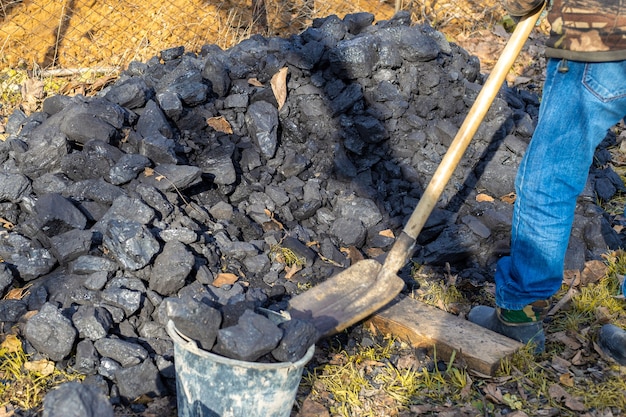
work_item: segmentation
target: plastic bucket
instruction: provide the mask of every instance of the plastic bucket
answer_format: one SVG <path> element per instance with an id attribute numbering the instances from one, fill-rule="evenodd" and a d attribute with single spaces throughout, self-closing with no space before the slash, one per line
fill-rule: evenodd
<path id="1" fill-rule="evenodd" d="M 293 407 L 305 364 L 312 358 L 315 348 L 314 344 L 309 348 L 304 357 L 296 362 L 266 363 L 247 362 L 228 358 L 200 349 L 195 342 L 178 332 L 173 322 L 169 321 L 166 328 L 174 343 L 174 354 L 176 381 L 178 417 L 289 417 Z"/>

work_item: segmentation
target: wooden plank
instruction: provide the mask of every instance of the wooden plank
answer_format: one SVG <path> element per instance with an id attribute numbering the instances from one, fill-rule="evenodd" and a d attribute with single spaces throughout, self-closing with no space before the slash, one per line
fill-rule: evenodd
<path id="1" fill-rule="evenodd" d="M 461 360 L 469 368 L 484 374 L 493 375 L 498 370 L 501 360 L 510 356 L 523 346 L 521 343 L 479 326 L 469 321 L 406 296 L 400 295 L 387 306 L 368 319 L 369 323 L 378 331 L 384 334 L 391 334 L 415 347 L 436 347 L 437 358 L 449 360 L 455 351 L 457 360 Z"/>

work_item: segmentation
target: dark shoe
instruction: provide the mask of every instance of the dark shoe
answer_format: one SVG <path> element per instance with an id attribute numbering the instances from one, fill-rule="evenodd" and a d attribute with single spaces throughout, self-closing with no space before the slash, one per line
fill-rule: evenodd
<path id="1" fill-rule="evenodd" d="M 604 352 L 622 366 L 626 366 L 626 331 L 619 327 L 611 324 L 607 324 L 602 326 L 599 333 L 598 338 L 599 345 Z"/>
<path id="2" fill-rule="evenodd" d="M 468 315 L 468 320 L 483 327 L 496 332 L 525 344 L 532 343 L 535 345 L 535 354 L 542 353 L 545 348 L 545 337 L 542 321 L 532 321 L 520 323 L 513 323 L 505 321 L 501 316 L 499 309 L 485 306 L 477 306 L 472 308 Z"/>

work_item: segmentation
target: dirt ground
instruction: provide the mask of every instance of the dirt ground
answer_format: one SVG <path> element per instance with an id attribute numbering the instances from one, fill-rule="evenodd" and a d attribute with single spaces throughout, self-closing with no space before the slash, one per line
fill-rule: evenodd
<path id="1" fill-rule="evenodd" d="M 250 35 L 252 28 L 251 1 L 239 0 L 217 1 L 195 0 L 178 0 L 147 2 L 140 0 L 128 0 L 121 2 L 109 0 L 31 0 L 22 2 L 12 2 L 2 1 L 4 20 L 0 26 L 2 57 L 6 66 L 24 65 L 30 68 L 35 65 L 45 69 L 54 67 L 75 68 L 101 67 L 106 68 L 122 68 L 132 60 L 147 60 L 163 49 L 183 45 L 190 51 L 198 51 L 201 46 L 208 43 L 216 43 L 223 47 L 227 47 Z M 268 26 L 266 34 L 283 36 L 302 30 L 313 18 L 333 14 L 344 15 L 351 12 L 373 10 L 377 19 L 387 19 L 394 14 L 394 5 L 371 0 L 362 1 L 314 2 L 309 0 L 290 2 L 266 0 Z"/>
<path id="2" fill-rule="evenodd" d="M 211 1 L 207 0 L 178 0 L 147 2 L 140 0 L 126 0 L 122 2 L 108 0 L 0 0 L 0 66 L 13 68 L 40 69 L 60 68 L 78 70 L 88 68 L 110 70 L 121 70 L 132 60 L 147 60 L 165 48 L 183 45 L 190 51 L 197 52 L 203 44 L 214 43 L 226 49 L 254 33 L 275 36 L 285 36 L 302 31 L 316 18 L 335 14 L 342 17 L 349 13 L 365 11 L 374 14 L 377 21 L 388 19 L 395 14 L 396 2 L 392 0 L 321 0 L 265 0 L 267 15 L 267 30 L 253 24 L 252 0 Z M 467 0 L 452 2 L 428 0 L 418 3 L 411 0 L 403 0 L 398 3 L 402 10 L 410 10 L 415 21 L 427 20 L 436 28 L 443 28 L 454 38 L 459 34 L 470 35 L 475 31 L 491 24 L 503 14 L 497 0 Z"/>

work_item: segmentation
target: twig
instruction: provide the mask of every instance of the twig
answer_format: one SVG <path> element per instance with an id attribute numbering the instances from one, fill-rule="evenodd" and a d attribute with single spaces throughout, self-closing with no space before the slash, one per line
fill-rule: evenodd
<path id="1" fill-rule="evenodd" d="M 574 296 L 579 294 L 580 293 L 577 288 L 573 285 L 571 285 L 567 292 L 555 305 L 547 314 L 547 316 L 552 316 L 558 312 L 561 308 L 571 301 Z"/>
<path id="2" fill-rule="evenodd" d="M 98 68 L 86 68 L 64 69 L 54 69 L 42 70 L 39 72 L 39 76 L 44 77 L 69 77 L 90 72 L 99 73 L 107 73 L 107 74 L 119 72 L 121 68 L 115 67 L 102 67 Z"/>
<path id="3" fill-rule="evenodd" d="M 65 18 L 65 11 L 67 4 L 68 3 L 64 2 L 61 11 L 61 15 L 59 19 L 59 25 L 56 32 L 55 38 L 54 53 L 53 58 L 51 64 L 55 65 L 58 57 L 58 53 L 59 47 L 61 41 L 60 39 L 61 33 L 63 26 L 63 22 Z"/>

